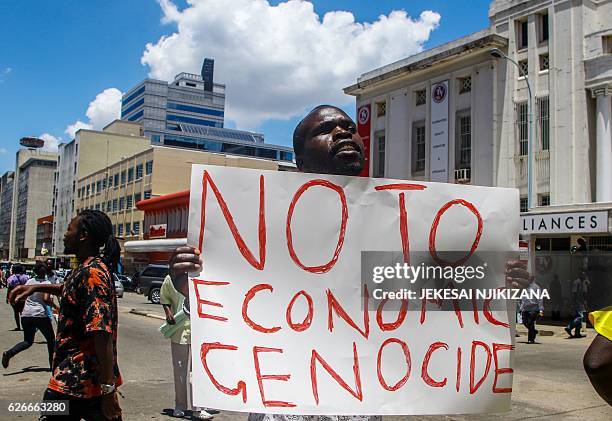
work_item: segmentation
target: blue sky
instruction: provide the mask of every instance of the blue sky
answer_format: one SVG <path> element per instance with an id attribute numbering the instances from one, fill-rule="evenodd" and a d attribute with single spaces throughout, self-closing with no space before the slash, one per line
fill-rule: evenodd
<path id="1" fill-rule="evenodd" d="M 46 1 L 4 0 L 0 4 L 0 15 L 4 24 L 0 26 L 0 37 L 3 41 L 0 51 L 0 158 L 0 171 L 13 170 L 19 137 L 47 133 L 68 140 L 69 136 L 65 132 L 66 127 L 78 120 L 87 121 L 85 114 L 89 103 L 103 90 L 114 87 L 124 92 L 146 77 L 152 69 L 141 63 L 146 43 L 156 44 L 162 36 L 178 31 L 176 22 L 162 23 L 163 13 L 159 3 L 153 0 L 108 1 L 96 0 L 69 0 L 50 2 Z M 416 1 L 314 0 L 314 9 L 321 16 L 328 11 L 343 10 L 352 12 L 357 22 L 372 22 L 394 10 L 404 10 L 415 19 L 425 10 L 431 10 L 441 15 L 439 26 L 432 32 L 423 47 L 429 48 L 487 27 L 487 13 L 489 1 L 478 0 L 469 2 L 451 1 Z M 289 145 L 292 131 L 300 117 L 260 119 L 252 129 L 265 133 L 266 142 Z M 216 72 L 215 80 L 227 84 L 223 74 Z M 174 1 L 180 10 L 187 6 L 184 1 Z M 235 122 L 227 121 L 227 127 L 235 127 Z M 271 5 L 277 5 L 281 1 L 270 1 Z M 230 97 L 227 104 L 231 108 Z"/>

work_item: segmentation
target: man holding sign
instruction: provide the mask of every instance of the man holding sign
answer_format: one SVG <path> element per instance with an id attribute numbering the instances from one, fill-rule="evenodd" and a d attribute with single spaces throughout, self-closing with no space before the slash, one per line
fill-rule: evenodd
<path id="1" fill-rule="evenodd" d="M 386 180 L 338 177 L 358 174 L 363 166 L 363 145 L 352 120 L 336 107 L 324 106 L 313 109 L 293 132 L 297 166 L 304 173 L 334 174 L 317 178 L 297 175 L 206 167 L 193 167 L 189 242 L 206 250 L 205 276 L 195 276 L 190 291 L 187 272 L 198 273 L 203 269 L 199 251 L 194 247 L 177 248 L 171 262 L 171 276 L 177 289 L 191 298 L 194 324 L 193 347 L 201 349 L 199 362 L 194 360 L 194 381 L 207 405 L 236 410 L 275 413 L 259 418 L 284 419 L 284 414 L 341 413 L 391 414 L 495 411 L 509 407 L 509 373 L 509 326 L 501 315 L 487 308 L 474 309 L 470 326 L 464 312 L 428 313 L 423 305 L 418 318 L 405 323 L 405 309 L 394 319 L 382 312 L 385 302 L 381 302 L 371 329 L 367 289 L 361 303 L 360 286 L 350 283 L 360 278 L 358 261 L 362 250 L 402 250 L 407 261 L 411 250 L 427 250 L 438 259 L 436 238 L 453 234 L 447 242 L 456 250 L 467 249 L 466 261 L 479 245 L 491 251 L 509 250 L 517 242 L 518 214 L 516 210 L 491 209 L 491 202 L 509 206 L 508 191 L 439 184 L 382 183 Z M 523 263 L 510 264 L 505 280 L 516 286 L 526 283 L 528 276 Z M 423 384 L 407 383 L 416 354 L 423 357 L 419 367 Z M 244 229 L 244 220 L 250 218 L 259 201 L 259 230 Z M 255 370 L 247 373 L 236 362 L 246 365 L 250 350 Z M 340 229 L 326 212 L 341 209 Z M 333 257 L 327 264 L 310 264 L 331 251 Z M 418 211 L 408 212 L 411 199 L 422 198 Z M 300 317 L 297 304 L 308 303 L 305 320 Z M 448 226 L 443 218 L 447 210 L 458 225 Z M 273 209 L 263 204 L 271 191 L 275 199 Z M 430 392 L 438 391 L 440 404 L 435 407 L 427 400 L 436 399 Z M 258 179 L 259 192 L 243 190 Z M 277 319 L 280 306 L 288 323 L 281 325 Z M 233 214 L 238 200 L 243 200 L 246 209 Z M 284 393 L 290 397 L 282 401 L 269 398 Z M 471 200 L 461 199 L 446 200 L 461 193 Z M 272 225 L 287 218 L 282 230 Z M 456 380 L 447 375 L 449 369 L 456 370 Z M 479 335 L 478 340 L 466 342 L 470 335 Z M 290 188 L 302 184 L 292 197 Z M 333 247 L 317 243 L 330 239 Z M 259 244 L 259 254 L 253 252 L 252 244 Z M 245 194 L 232 195 L 231 187 Z M 259 389 L 261 400 L 251 397 Z M 408 213 L 414 221 L 408 230 Z M 423 217 L 434 214 L 433 223 Z M 464 245 L 469 235 L 471 246 Z"/>

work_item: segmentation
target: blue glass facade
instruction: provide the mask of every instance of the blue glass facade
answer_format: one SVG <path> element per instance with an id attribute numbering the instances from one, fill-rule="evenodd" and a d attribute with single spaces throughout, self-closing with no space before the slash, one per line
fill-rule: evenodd
<path id="1" fill-rule="evenodd" d="M 216 127 L 220 128 L 222 127 L 222 123 L 214 121 L 200 119 L 184 116 L 169 114 L 167 114 L 166 120 L 169 121 L 183 122 L 193 124 L 212 127 Z"/>
<path id="2" fill-rule="evenodd" d="M 175 110 L 191 112 L 196 113 L 208 115 L 220 117 L 224 117 L 224 111 L 192 106 L 183 104 L 168 102 L 166 108 Z"/>
<path id="3" fill-rule="evenodd" d="M 128 97 L 123 100 L 122 101 L 122 105 L 128 104 L 129 103 L 134 99 L 145 92 L 145 86 L 143 86 L 133 93 Z"/>
<path id="4" fill-rule="evenodd" d="M 165 145 L 204 150 L 214 152 L 224 153 L 263 158 L 292 162 L 293 158 L 293 153 L 288 151 L 280 151 L 275 149 L 267 148 L 255 144 L 251 145 L 243 145 L 206 139 L 184 136 L 172 135 L 166 134 L 164 140 Z"/>
<path id="5" fill-rule="evenodd" d="M 122 110 L 122 117 L 124 117 L 137 108 L 143 105 L 144 103 L 144 98 L 141 98 L 141 99 L 137 101 L 126 109 Z"/>
<path id="6" fill-rule="evenodd" d="M 126 120 L 133 121 L 137 120 L 143 116 L 144 112 L 144 110 L 142 110 L 133 115 L 128 118 Z"/>

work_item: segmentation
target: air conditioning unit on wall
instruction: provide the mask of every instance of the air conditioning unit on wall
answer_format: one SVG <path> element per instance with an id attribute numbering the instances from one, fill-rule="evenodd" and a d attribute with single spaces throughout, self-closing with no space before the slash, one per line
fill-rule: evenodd
<path id="1" fill-rule="evenodd" d="M 464 184 L 465 183 L 469 183 L 471 178 L 471 169 L 469 168 L 466 168 L 462 169 L 458 169 L 454 171 L 455 175 L 455 181 L 458 183 Z"/>

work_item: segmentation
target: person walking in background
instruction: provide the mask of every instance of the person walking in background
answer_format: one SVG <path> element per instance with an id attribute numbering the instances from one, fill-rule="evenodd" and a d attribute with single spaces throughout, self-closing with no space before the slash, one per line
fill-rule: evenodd
<path id="1" fill-rule="evenodd" d="M 60 304 L 57 337 L 52 369 L 52 375 L 42 399 L 46 401 L 68 401 L 69 416 L 46 415 L 40 418 L 45 421 L 60 420 L 121 420 L 121 410 L 117 396 L 117 388 L 123 383 L 117 363 L 117 335 L 118 313 L 114 283 L 111 274 L 119 261 L 120 245 L 112 233 L 112 223 L 105 213 L 95 210 L 84 210 L 72 219 L 64 236 L 64 254 L 75 254 L 78 265 L 61 284 L 42 284 L 19 286 L 12 291 L 9 300 L 13 302 L 23 301 L 34 293 L 41 292 L 60 296 Z"/>
<path id="2" fill-rule="evenodd" d="M 59 282 L 59 278 L 56 273 L 54 269 L 53 261 L 51 259 L 47 259 L 45 263 L 46 267 L 46 276 L 48 281 L 52 284 L 56 284 Z"/>
<path id="3" fill-rule="evenodd" d="M 523 325 L 528 329 L 528 344 L 534 344 L 536 336 L 538 332 L 536 329 L 535 324 L 538 317 L 544 316 L 543 298 L 537 298 L 540 294 L 535 294 L 541 290 L 540 286 L 536 283 L 532 274 L 529 279 L 530 282 L 526 289 L 534 291 L 534 297 L 523 297 L 521 300 L 521 313 Z"/>
<path id="4" fill-rule="evenodd" d="M 47 293 L 38 292 L 33 294 L 26 299 L 21 315 L 21 320 L 23 327 L 24 339 L 2 354 L 2 366 L 7 369 L 11 358 L 31 347 L 34 342 L 35 334 L 38 329 L 41 332 L 47 342 L 49 365 L 51 368 L 54 349 L 55 337 L 51 320 L 48 316 L 47 311 L 47 306 L 55 305 Z M 35 276 L 25 283 L 26 286 L 48 284 L 50 283 L 46 280 L 46 266 L 42 263 L 37 263 L 34 269 Z"/>
<path id="5" fill-rule="evenodd" d="M 160 300 L 166 316 L 166 324 L 161 326 L 160 330 L 165 337 L 170 339 L 174 379 L 175 399 L 175 405 L 172 417 L 184 417 L 187 410 L 191 409 L 192 398 L 190 380 L 191 374 L 190 353 L 190 334 L 191 330 L 189 317 L 182 310 L 185 297 L 175 289 L 170 276 L 166 276 L 160 290 Z M 212 415 L 206 411 L 195 409 L 192 413 L 192 419 L 211 419 Z"/>
<path id="6" fill-rule="evenodd" d="M 557 274 L 554 274 L 553 280 L 551 282 L 549 287 L 550 291 L 550 298 L 552 306 L 551 316 L 553 320 L 559 320 L 561 317 L 561 310 L 563 301 L 562 292 L 562 288 L 561 283 Z"/>
<path id="7" fill-rule="evenodd" d="M 581 338 L 585 336 L 581 335 L 582 322 L 586 308 L 586 295 L 588 286 L 588 282 L 584 273 L 582 273 L 579 277 L 572 282 L 571 291 L 573 313 L 574 313 L 573 318 L 565 328 L 565 330 L 571 338 Z"/>
<path id="8" fill-rule="evenodd" d="M 24 267 L 19 264 L 14 264 L 11 270 L 12 274 L 7 280 L 8 288 L 7 292 L 6 301 L 8 304 L 10 295 L 12 290 L 21 285 L 25 285 L 29 278 L 25 273 Z M 24 302 L 19 302 L 21 303 L 11 304 L 13 310 L 16 326 L 15 331 L 20 331 L 21 329 L 20 314 L 24 306 Z"/>

